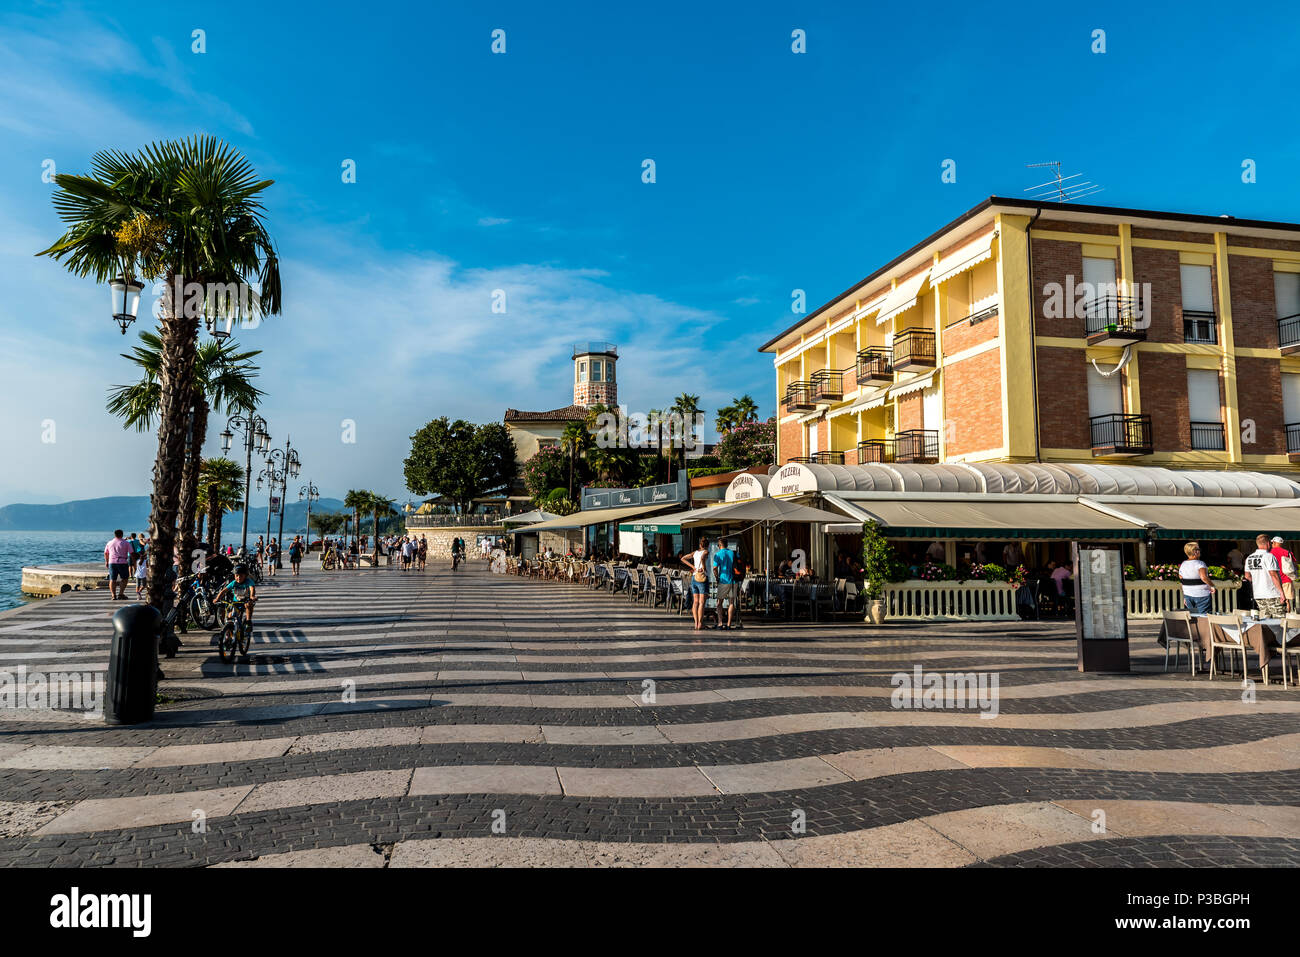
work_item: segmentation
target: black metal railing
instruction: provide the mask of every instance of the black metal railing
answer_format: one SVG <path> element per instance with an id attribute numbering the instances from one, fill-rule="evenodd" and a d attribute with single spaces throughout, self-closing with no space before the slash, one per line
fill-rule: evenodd
<path id="1" fill-rule="evenodd" d="M 1292 423 L 1284 425 L 1286 436 L 1287 450 L 1288 454 L 1300 454 L 1300 423 Z"/>
<path id="2" fill-rule="evenodd" d="M 1224 425 L 1218 422 L 1190 422 L 1190 447 L 1194 450 L 1225 450 Z"/>
<path id="3" fill-rule="evenodd" d="M 1278 319 L 1279 347 L 1284 349 L 1300 345 L 1300 313 Z"/>
<path id="4" fill-rule="evenodd" d="M 902 463 L 937 463 L 939 454 L 939 434 L 937 430 L 907 430 L 894 435 L 894 461 Z"/>
<path id="5" fill-rule="evenodd" d="M 858 443 L 857 448 L 858 464 L 884 463 L 892 460 L 892 445 L 887 453 L 886 442 L 883 440 L 867 440 Z"/>
<path id="6" fill-rule="evenodd" d="M 934 366 L 936 357 L 935 344 L 935 336 L 933 331 L 919 328 L 908 328 L 897 333 L 893 341 L 893 369 L 900 369 L 913 365 Z"/>
<path id="7" fill-rule="evenodd" d="M 1217 344 L 1217 315 L 1212 311 L 1183 309 L 1182 313 L 1184 332 L 1184 342 L 1191 343 Z"/>
<path id="8" fill-rule="evenodd" d="M 1135 297 L 1124 297 L 1115 295 L 1099 296 L 1084 305 L 1085 331 L 1089 337 L 1109 332 L 1130 337 L 1144 337 L 1149 322 L 1139 314 L 1141 310 L 1139 300 Z"/>
<path id="9" fill-rule="evenodd" d="M 1117 413 L 1090 417 L 1091 444 L 1094 454 L 1146 455 L 1152 452 L 1152 429 L 1150 414 L 1127 414 Z"/>
<path id="10" fill-rule="evenodd" d="M 809 464 L 814 464 L 816 460 L 815 456 L 794 456 L 786 460 L 790 463 Z"/>
<path id="11" fill-rule="evenodd" d="M 504 515 L 498 512 L 479 514 L 412 514 L 403 518 L 407 528 L 467 527 L 493 527 L 500 524 Z M 363 534 L 368 530 L 365 517 L 362 518 Z"/>
<path id="12" fill-rule="evenodd" d="M 794 411 L 803 410 L 812 410 L 816 408 L 814 387 L 812 381 L 798 381 L 790 384 L 787 388 L 783 401 L 788 410 Z"/>
<path id="13" fill-rule="evenodd" d="M 826 464 L 843 465 L 845 454 L 843 451 L 823 451 L 815 454 L 814 459 L 817 464 Z"/>
<path id="14" fill-rule="evenodd" d="M 834 370 L 820 370 L 812 374 L 811 381 L 815 398 L 821 400 L 838 400 L 843 398 L 843 372 Z"/>
<path id="15" fill-rule="evenodd" d="M 892 381 L 893 375 L 891 350 L 879 347 L 871 347 L 861 351 L 857 355 L 856 372 L 856 379 L 859 383 L 875 381 Z"/>

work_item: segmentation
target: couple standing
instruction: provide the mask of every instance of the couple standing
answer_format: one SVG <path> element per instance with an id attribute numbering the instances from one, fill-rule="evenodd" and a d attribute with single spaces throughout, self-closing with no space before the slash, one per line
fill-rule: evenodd
<path id="1" fill-rule="evenodd" d="M 736 554 L 725 540 L 720 540 L 712 560 L 712 567 L 718 582 L 717 601 L 718 629 L 727 630 L 740 626 L 734 621 L 740 589 L 736 581 Z M 691 590 L 694 631 L 703 630 L 703 618 L 708 592 L 709 573 L 708 568 L 708 538 L 701 537 L 697 542 L 697 547 L 689 559 L 683 558 L 683 564 L 692 570 Z M 722 603 L 725 599 L 728 609 L 726 624 L 722 622 Z"/>

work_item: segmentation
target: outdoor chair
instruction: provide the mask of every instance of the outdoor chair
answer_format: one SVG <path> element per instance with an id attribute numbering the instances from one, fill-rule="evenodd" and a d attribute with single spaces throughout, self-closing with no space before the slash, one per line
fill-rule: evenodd
<path id="1" fill-rule="evenodd" d="M 1191 615 L 1189 611 L 1167 611 L 1163 613 L 1165 639 L 1165 662 L 1164 671 L 1168 671 L 1170 649 L 1174 651 L 1175 670 L 1179 667 L 1179 662 L 1182 646 L 1187 646 L 1190 662 L 1190 670 L 1193 677 L 1197 674 L 1196 659 L 1198 652 L 1196 635 L 1193 631 Z"/>
<path id="2" fill-rule="evenodd" d="M 639 570 L 633 569 L 628 572 L 628 578 L 625 590 L 627 594 L 629 601 L 637 601 L 641 598 L 643 585 L 641 575 Z"/>
<path id="3" fill-rule="evenodd" d="M 1232 676 L 1232 664 L 1234 655 L 1240 652 L 1243 663 L 1243 678 L 1247 673 L 1247 646 L 1244 639 L 1246 624 L 1235 615 L 1209 615 L 1208 620 L 1211 630 L 1210 680 L 1214 679 L 1218 654 L 1221 649 L 1228 653 L 1229 672 Z"/>
<path id="4" fill-rule="evenodd" d="M 675 609 L 680 616 L 686 605 L 686 593 L 682 579 L 679 577 L 671 579 L 670 584 L 670 600 L 667 606 Z"/>
<path id="5" fill-rule="evenodd" d="M 813 596 L 811 583 L 805 580 L 800 580 L 795 582 L 790 603 L 789 614 L 792 621 L 799 608 L 803 606 L 808 608 L 810 621 L 813 615 Z"/>
<path id="6" fill-rule="evenodd" d="M 1297 660 L 1297 680 L 1300 681 L 1300 615 L 1288 613 L 1283 620 L 1280 647 L 1282 662 L 1283 684 L 1285 690 L 1289 687 L 1288 678 L 1289 667 L 1288 658 L 1293 655 Z"/>
<path id="7" fill-rule="evenodd" d="M 663 572 L 656 572 L 654 575 L 654 589 L 651 595 L 650 602 L 652 609 L 662 603 L 667 608 L 670 596 L 670 589 L 669 578 L 667 574 Z"/>
<path id="8" fill-rule="evenodd" d="M 811 587 L 811 607 L 814 620 L 820 620 L 823 610 L 827 613 L 827 618 L 833 618 L 835 612 L 832 585 L 828 583 L 814 583 Z"/>
<path id="9" fill-rule="evenodd" d="M 845 613 L 851 617 L 861 617 L 865 611 L 865 606 L 863 602 L 863 596 L 855 582 L 847 580 L 844 584 L 844 603 Z"/>

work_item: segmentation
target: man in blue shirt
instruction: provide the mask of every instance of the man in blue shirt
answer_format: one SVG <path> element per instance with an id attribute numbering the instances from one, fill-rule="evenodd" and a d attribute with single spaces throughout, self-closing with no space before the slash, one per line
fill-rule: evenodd
<path id="1" fill-rule="evenodd" d="M 734 574 L 736 556 L 729 546 L 729 542 L 724 539 L 719 541 L 719 545 L 713 557 L 713 566 L 718 584 L 716 609 L 718 617 L 718 629 L 723 630 L 731 630 L 734 626 L 734 621 L 739 593 L 739 587 Z M 722 618 L 722 602 L 727 601 L 727 619 L 724 625 Z"/>

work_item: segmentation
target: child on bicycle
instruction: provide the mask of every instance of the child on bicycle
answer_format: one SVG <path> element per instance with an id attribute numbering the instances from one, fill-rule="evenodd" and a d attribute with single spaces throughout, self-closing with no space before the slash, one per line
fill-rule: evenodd
<path id="1" fill-rule="evenodd" d="M 255 587 L 249 578 L 247 568 L 242 565 L 237 565 L 234 571 L 234 579 L 223 588 L 221 598 L 233 605 L 242 603 L 245 607 L 245 618 L 247 626 L 251 628 L 253 620 L 253 612 L 256 600 Z"/>

